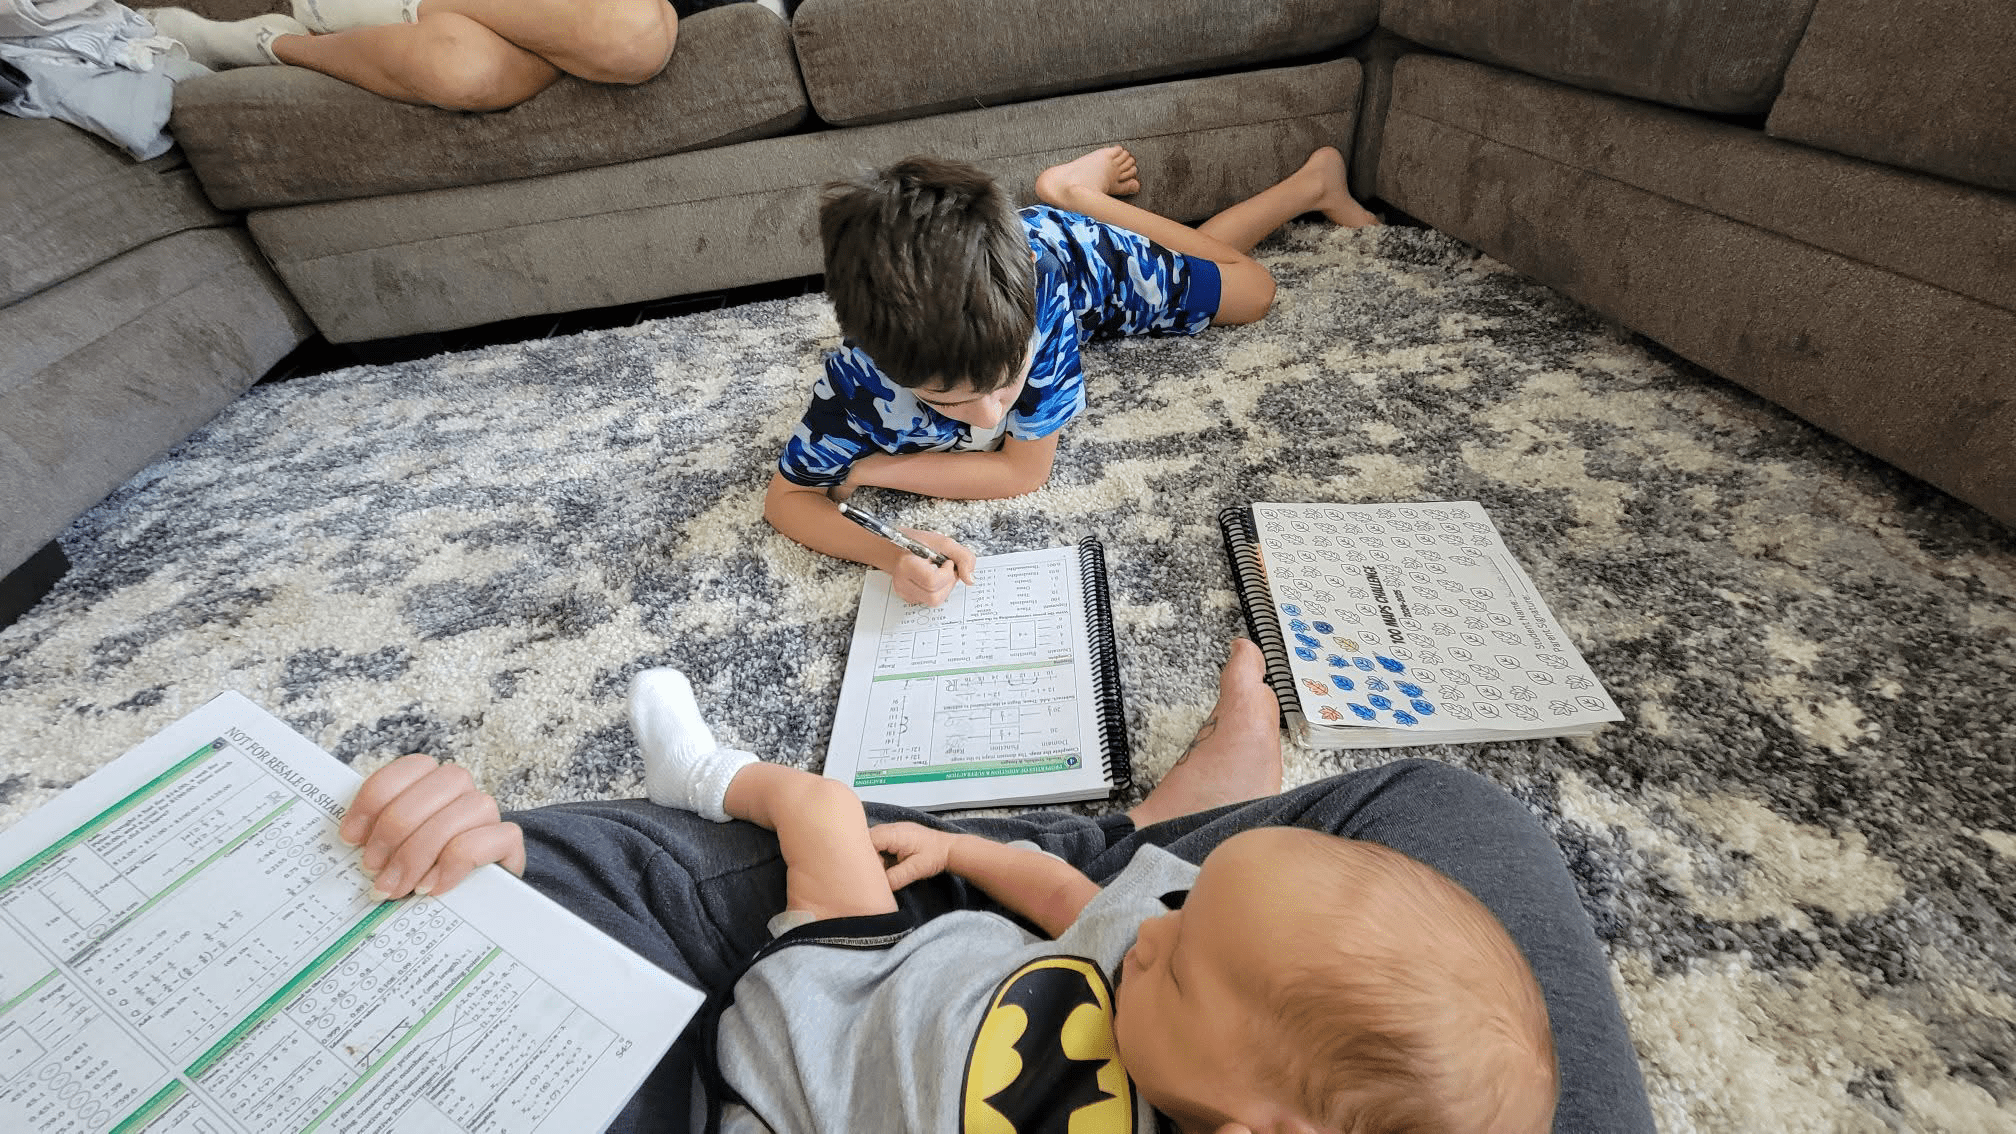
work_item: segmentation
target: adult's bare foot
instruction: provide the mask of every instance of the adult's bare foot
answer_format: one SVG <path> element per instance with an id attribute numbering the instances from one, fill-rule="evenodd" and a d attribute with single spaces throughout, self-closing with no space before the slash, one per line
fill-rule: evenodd
<path id="1" fill-rule="evenodd" d="M 1132 196 L 1141 188 L 1135 158 L 1123 147 L 1116 145 L 1093 151 L 1069 162 L 1050 167 L 1038 175 L 1035 185 L 1036 195 L 1045 203 L 1062 208 L 1073 208 L 1078 193 L 1089 192 L 1105 196 Z"/>
<path id="2" fill-rule="evenodd" d="M 1283 784 L 1278 701 L 1264 678 L 1264 662 L 1256 645 L 1243 638 L 1233 640 L 1230 656 L 1222 671 L 1218 701 L 1188 749 L 1142 802 L 1128 813 L 1137 827 L 1216 807 L 1279 793 Z"/>
<path id="3" fill-rule="evenodd" d="M 1378 218 L 1357 202 L 1348 192 L 1345 160 L 1336 148 L 1327 146 L 1317 149 L 1290 180 L 1298 181 L 1314 202 L 1310 210 L 1320 212 L 1335 224 L 1354 228 L 1381 224 Z"/>

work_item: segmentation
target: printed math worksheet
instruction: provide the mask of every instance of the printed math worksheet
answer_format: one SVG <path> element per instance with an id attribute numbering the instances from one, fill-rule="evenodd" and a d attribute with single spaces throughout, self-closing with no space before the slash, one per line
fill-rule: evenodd
<path id="1" fill-rule="evenodd" d="M 337 825 L 360 777 L 239 694 L 223 694 L 0 834 L 0 1130 L 61 1134 L 233 1134 L 467 1131 L 558 1134 L 601 1129 L 625 1102 L 701 1003 L 699 995 L 495 866 L 484 867 L 443 897 L 373 902 L 355 850 L 337 838 Z"/>

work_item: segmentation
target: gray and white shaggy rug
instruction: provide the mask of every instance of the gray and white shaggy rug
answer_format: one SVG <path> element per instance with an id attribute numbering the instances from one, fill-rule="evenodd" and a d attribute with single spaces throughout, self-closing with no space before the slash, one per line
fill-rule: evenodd
<path id="1" fill-rule="evenodd" d="M 1259 326 L 1092 347 L 1087 362 L 1091 409 L 1066 432 L 1051 485 L 1021 500 L 958 503 L 864 492 L 872 510 L 1000 552 L 1103 537 L 1113 574 L 1125 693 L 1143 787 L 1168 767 L 1207 712 L 1226 641 L 1241 627 L 1213 514 L 1234 501 L 1481 500 L 1629 719 L 1591 739 L 1411 749 L 1479 771 L 1519 794 L 1558 836 L 1610 956 L 1662 1125 L 1668 1131 L 2016 1131 L 2016 535 L 1434 232 L 1295 226 L 1260 250 L 1282 282 L 1277 310 Z M 0 728 L 9 749 L 0 808 L 3 825 L 220 690 L 238 689 L 360 769 L 414 749 L 455 756 L 508 806 L 642 793 L 623 697 L 634 670 L 669 663 L 689 671 L 724 740 L 803 767 L 820 763 L 863 572 L 780 538 L 759 517 L 764 485 L 836 329 L 821 295 L 259 387 L 76 524 L 63 540 L 75 569 L 0 641 Z M 1291 783 L 1390 758 L 1290 751 Z"/>

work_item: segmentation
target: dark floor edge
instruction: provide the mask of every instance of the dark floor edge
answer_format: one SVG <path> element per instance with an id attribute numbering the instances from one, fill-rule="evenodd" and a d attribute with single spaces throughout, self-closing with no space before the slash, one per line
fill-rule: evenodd
<path id="1" fill-rule="evenodd" d="M 70 563 L 59 543 L 51 541 L 0 580 L 0 629 L 5 629 L 34 607 L 54 586 L 69 569 Z"/>

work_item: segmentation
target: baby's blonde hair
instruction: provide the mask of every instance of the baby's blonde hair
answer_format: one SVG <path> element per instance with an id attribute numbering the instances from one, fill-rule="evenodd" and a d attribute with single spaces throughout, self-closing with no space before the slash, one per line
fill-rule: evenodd
<path id="1" fill-rule="evenodd" d="M 1287 865 L 1310 900 L 1297 941 L 1283 943 L 1283 965 L 1266 983 L 1274 1041 L 1258 1054 L 1262 1073 L 1308 1121 L 1341 1134 L 1471 1134 L 1544 1134 L 1550 1127 L 1558 1086 L 1554 1046 L 1543 995 L 1518 947 L 1488 908 L 1448 877 L 1389 847 L 1308 832 L 1310 849 Z"/>

